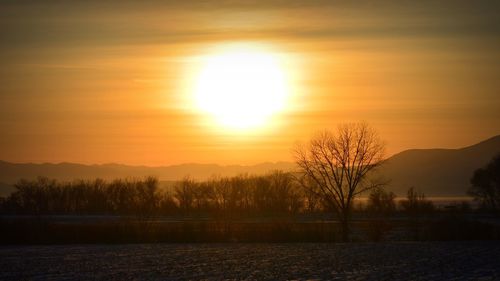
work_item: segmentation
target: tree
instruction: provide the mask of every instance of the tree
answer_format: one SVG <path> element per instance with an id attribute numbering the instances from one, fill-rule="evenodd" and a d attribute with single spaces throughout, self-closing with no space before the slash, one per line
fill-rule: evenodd
<path id="1" fill-rule="evenodd" d="M 195 195 L 195 191 L 197 187 L 197 183 L 193 180 L 188 177 L 186 177 L 179 182 L 177 182 L 174 188 L 174 196 L 178 203 L 181 210 L 185 213 L 189 213 L 192 208 Z"/>
<path id="2" fill-rule="evenodd" d="M 478 169 L 475 171 L 470 181 L 472 186 L 468 189 L 468 194 L 474 197 L 475 199 L 480 201 L 484 207 L 493 210 L 498 210 L 500 207 L 500 153 L 494 157 L 486 167 Z"/>
<path id="3" fill-rule="evenodd" d="M 230 180 L 228 178 L 224 177 L 214 177 L 208 181 L 213 186 L 214 190 L 214 199 L 216 207 L 220 213 L 226 213 L 229 207 L 229 203 L 231 190 Z"/>
<path id="4" fill-rule="evenodd" d="M 139 210 L 142 216 L 151 216 L 153 212 L 157 209 L 158 201 L 159 201 L 158 194 L 158 185 L 159 183 L 157 178 L 151 176 L 144 178 L 144 181 L 136 181 L 136 189 L 139 202 Z"/>
<path id="5" fill-rule="evenodd" d="M 297 146 L 294 155 L 301 172 L 301 176 L 309 179 L 298 181 L 302 183 L 310 181 L 315 184 L 304 186 L 321 197 L 331 208 L 335 210 L 341 223 L 342 238 L 345 242 L 349 240 L 349 225 L 353 201 L 356 196 L 371 189 L 381 187 L 384 183 L 367 176 L 382 164 L 385 146 L 374 129 L 365 123 L 348 123 L 340 125 L 335 132 L 325 131 L 318 133 L 307 145 Z"/>
<path id="6" fill-rule="evenodd" d="M 395 212 L 396 208 L 395 199 L 396 195 L 392 192 L 387 192 L 382 189 L 378 188 L 371 191 L 368 198 L 368 202 L 366 210 L 371 218 L 368 223 L 368 233 L 371 240 L 376 241 L 382 241 L 385 235 L 392 227 L 389 217 Z"/>
<path id="7" fill-rule="evenodd" d="M 403 210 L 407 214 L 410 228 L 413 233 L 414 240 L 419 240 L 421 236 L 422 223 L 421 220 L 423 217 L 428 216 L 434 211 L 434 205 L 431 201 L 426 199 L 425 193 L 420 193 L 412 186 L 407 192 L 407 198 L 401 201 L 400 204 Z"/>
<path id="8" fill-rule="evenodd" d="M 395 199 L 396 195 L 392 192 L 388 192 L 381 189 L 375 189 L 369 194 L 367 210 L 368 211 L 373 214 L 380 216 L 388 216 L 392 214 L 396 209 Z"/>
<path id="9" fill-rule="evenodd" d="M 419 193 L 414 187 L 410 187 L 407 192 L 407 198 L 400 202 L 402 209 L 411 217 L 417 217 L 431 213 L 434 209 L 434 205 L 433 205 L 432 201 L 426 199 L 425 193 Z"/>

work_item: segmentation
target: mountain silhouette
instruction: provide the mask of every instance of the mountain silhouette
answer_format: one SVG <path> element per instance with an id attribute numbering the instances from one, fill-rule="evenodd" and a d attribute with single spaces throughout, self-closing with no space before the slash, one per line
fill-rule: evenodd
<path id="1" fill-rule="evenodd" d="M 429 196 L 464 196 L 469 185 L 469 180 L 474 170 L 487 164 L 500 150 L 500 134 L 474 145 L 458 149 L 413 149 L 404 151 L 394 155 L 386 160 L 380 171 L 383 176 L 391 181 L 387 189 L 394 192 L 399 196 L 404 196 L 408 188 L 413 186 Z M 157 167 L 139 166 L 132 166 L 117 164 L 87 165 L 70 163 L 60 163 L 56 164 L 48 163 L 39 164 L 27 163 L 18 164 L 0 161 L 0 196 L 4 196 L 13 190 L 12 185 L 21 178 L 28 179 L 33 179 L 40 175 L 63 180 L 104 178 L 108 180 L 116 178 L 155 176 L 161 181 L 175 181 L 187 176 L 201 181 L 214 175 L 229 176 L 245 173 L 259 175 L 274 170 L 292 171 L 296 169 L 295 164 L 290 162 L 264 163 L 246 166 L 242 165 L 190 164 Z"/>
<path id="2" fill-rule="evenodd" d="M 458 149 L 415 149 L 407 150 L 392 156 L 384 164 L 381 172 L 386 178 L 391 180 L 388 189 L 401 196 L 405 195 L 408 188 L 413 186 L 427 195 L 436 196 L 464 196 L 469 185 L 469 181 L 474 171 L 475 170 L 486 165 L 496 154 L 500 153 L 500 135 L 498 135 L 474 145 Z"/>
<path id="3" fill-rule="evenodd" d="M 290 162 L 264 163 L 246 166 L 244 165 L 228 165 L 226 166 L 214 164 L 186 164 L 167 166 L 154 167 L 142 166 L 133 166 L 118 164 L 89 165 L 70 163 L 44 163 L 40 164 L 26 163 L 11 163 L 0 160 L 0 196 L 4 196 L 12 191 L 12 185 L 20 179 L 35 179 L 39 176 L 44 176 L 65 181 L 70 181 L 74 179 L 90 179 L 101 178 L 107 180 L 118 178 L 156 176 L 161 181 L 175 181 L 187 176 L 197 180 L 204 180 L 214 175 L 223 176 L 233 176 L 245 173 L 258 175 L 266 173 L 273 170 L 279 169 L 287 171 L 294 169 L 295 165 Z"/>

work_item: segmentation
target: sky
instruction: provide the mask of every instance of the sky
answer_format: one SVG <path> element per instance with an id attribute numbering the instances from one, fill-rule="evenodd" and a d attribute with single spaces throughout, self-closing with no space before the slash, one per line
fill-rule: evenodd
<path id="1" fill-rule="evenodd" d="M 387 156 L 411 148 L 456 148 L 470 145 L 500 133 L 500 1 L 286 1 L 0 1 L 0 160 L 15 162 L 36 162 L 119 163 L 135 165 L 167 165 L 183 163 L 253 164 L 262 162 L 291 161 L 293 145 L 308 140 L 317 130 L 334 129 L 339 123 L 365 121 L 373 126 L 387 145 Z M 253 130 L 234 131 L 217 124 L 193 102 L 193 88 L 205 58 L 233 44 L 262 47 L 278 60 L 286 76 L 288 92 L 285 106 L 263 126 Z"/>

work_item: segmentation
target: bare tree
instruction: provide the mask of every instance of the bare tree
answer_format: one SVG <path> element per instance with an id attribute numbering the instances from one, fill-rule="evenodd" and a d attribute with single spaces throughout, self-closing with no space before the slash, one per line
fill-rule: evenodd
<path id="1" fill-rule="evenodd" d="M 209 183 L 214 186 L 214 196 L 215 204 L 218 210 L 218 211 L 222 213 L 227 211 L 229 207 L 229 202 L 231 190 L 231 187 L 229 178 L 221 177 L 213 177 L 213 178 L 209 180 Z"/>
<path id="2" fill-rule="evenodd" d="M 178 182 L 176 184 L 174 188 L 174 196 L 177 201 L 182 212 L 186 214 L 192 211 L 193 204 L 195 197 L 195 193 L 198 185 L 195 181 L 188 177 L 187 177 Z"/>
<path id="3" fill-rule="evenodd" d="M 371 189 L 381 187 L 384 183 L 374 180 L 369 180 L 367 175 L 381 165 L 384 153 L 384 144 L 374 129 L 365 123 L 349 123 L 340 125 L 335 132 L 325 131 L 318 133 L 308 144 L 297 147 L 294 154 L 297 163 L 301 170 L 301 176 L 309 179 L 315 185 L 305 186 L 326 202 L 329 206 L 335 210 L 341 223 L 342 238 L 345 242 L 349 240 L 349 225 L 353 199 L 361 193 Z M 302 184 L 308 181 L 301 180 Z"/>
<path id="4" fill-rule="evenodd" d="M 371 218 L 368 222 L 367 226 L 368 226 L 367 232 L 369 238 L 373 241 L 379 241 L 383 240 L 385 235 L 392 227 L 389 217 L 395 212 L 396 208 L 395 200 L 396 196 L 393 192 L 387 192 L 382 189 L 378 188 L 371 191 L 368 198 L 368 202 L 366 210 Z"/>
<path id="5" fill-rule="evenodd" d="M 396 195 L 392 192 L 387 192 L 382 189 L 373 189 L 369 195 L 368 200 L 367 210 L 372 214 L 380 216 L 390 216 L 396 210 L 396 206 L 395 201 Z"/>
<path id="6" fill-rule="evenodd" d="M 401 201 L 400 204 L 402 209 L 407 215 L 410 229 L 413 234 L 413 239 L 419 240 L 421 236 L 422 226 L 422 218 L 429 216 L 433 212 L 434 208 L 432 201 L 426 199 L 425 194 L 419 192 L 412 186 L 407 192 L 407 199 Z"/>

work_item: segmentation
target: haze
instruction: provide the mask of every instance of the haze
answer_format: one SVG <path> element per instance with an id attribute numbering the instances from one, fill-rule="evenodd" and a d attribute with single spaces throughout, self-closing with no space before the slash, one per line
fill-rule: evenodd
<path id="1" fill-rule="evenodd" d="M 266 1 L 261 4 L 243 1 L 207 1 L 197 4 L 180 1 L 139 3 L 124 1 L 84 1 L 78 2 L 2 1 L 0 8 L 0 159 L 12 162 L 39 162 L 120 163 L 138 165 L 164 165 L 190 162 L 229 164 L 252 164 L 267 161 L 291 161 L 290 151 L 295 142 L 308 139 L 316 130 L 335 127 L 340 122 L 364 120 L 370 122 L 387 142 L 388 155 L 410 148 L 446 147 L 450 148 L 463 147 L 500 133 L 500 81 L 498 77 L 500 62 L 500 24 L 498 1 L 371 1 L 351 3 L 324 1 L 297 2 L 293 1 Z M 265 45 L 282 64 L 290 89 L 285 106 L 264 128 L 236 133 L 221 126 L 207 126 L 207 117 L 194 106 L 191 87 L 204 55 L 226 44 Z"/>

